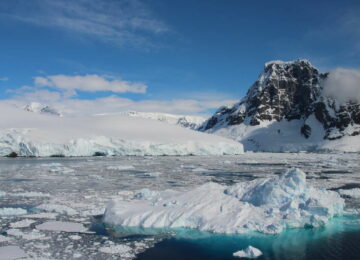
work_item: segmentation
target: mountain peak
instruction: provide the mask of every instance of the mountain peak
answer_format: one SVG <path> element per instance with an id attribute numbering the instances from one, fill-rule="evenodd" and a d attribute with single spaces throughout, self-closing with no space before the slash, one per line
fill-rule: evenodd
<path id="1" fill-rule="evenodd" d="M 323 95 L 323 83 L 329 74 L 322 74 L 306 60 L 301 59 L 293 61 L 272 61 L 265 64 L 264 70 L 256 81 L 251 87 L 244 98 L 232 107 L 222 107 L 198 129 L 212 132 L 229 127 L 239 125 L 245 125 L 251 127 L 279 123 L 283 121 L 289 122 L 298 119 L 300 126 L 297 132 L 307 138 L 311 137 L 311 128 L 308 122 L 310 118 L 314 118 L 323 128 L 321 131 L 325 130 L 323 137 L 325 139 L 337 139 L 346 136 L 360 135 L 360 104 L 343 104 L 340 108 L 335 106 L 333 100 Z"/>

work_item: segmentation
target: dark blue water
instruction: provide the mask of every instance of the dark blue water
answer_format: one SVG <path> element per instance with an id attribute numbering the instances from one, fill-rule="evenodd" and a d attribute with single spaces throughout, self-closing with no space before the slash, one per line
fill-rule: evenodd
<path id="1" fill-rule="evenodd" d="M 316 260 L 320 259 L 329 260 L 338 260 L 343 259 L 347 260 L 360 260 L 360 224 L 358 216 L 334 218 L 326 227 L 302 229 L 289 229 L 278 235 L 266 235 L 257 233 L 253 233 L 245 235 L 218 235 L 199 232 L 195 230 L 177 230 L 175 236 L 165 239 L 157 244 L 153 247 L 138 255 L 136 259 L 140 260 L 185 259 L 203 260 L 216 259 L 236 259 L 231 255 L 237 251 L 245 248 L 250 245 L 260 249 L 264 254 L 257 259 L 274 259 L 285 260 L 289 259 L 310 260 Z M 130 229 L 126 231 L 130 234 Z"/>

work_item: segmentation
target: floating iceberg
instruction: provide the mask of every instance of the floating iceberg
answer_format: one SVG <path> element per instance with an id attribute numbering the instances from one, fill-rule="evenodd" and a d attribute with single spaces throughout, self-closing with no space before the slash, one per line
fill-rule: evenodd
<path id="1" fill-rule="evenodd" d="M 207 183 L 188 191 L 184 192 L 169 190 L 158 192 L 143 189 L 130 200 L 125 201 L 120 199 L 111 201 L 107 206 L 103 220 L 107 224 L 120 226 L 148 228 L 190 228 L 219 233 L 244 233 L 252 231 L 274 234 L 279 233 L 285 228 L 299 228 L 309 226 L 317 227 L 323 225 L 332 217 L 343 213 L 344 201 L 337 192 L 314 188 L 306 184 L 306 174 L 298 169 L 293 168 L 285 171 L 280 175 L 272 178 L 262 179 L 239 183 L 229 187 L 215 183 Z"/>
<path id="2" fill-rule="evenodd" d="M 262 255 L 262 252 L 258 249 L 254 247 L 250 246 L 249 245 L 246 249 L 239 251 L 238 251 L 234 253 L 233 254 L 234 257 L 245 258 L 256 258 Z"/>

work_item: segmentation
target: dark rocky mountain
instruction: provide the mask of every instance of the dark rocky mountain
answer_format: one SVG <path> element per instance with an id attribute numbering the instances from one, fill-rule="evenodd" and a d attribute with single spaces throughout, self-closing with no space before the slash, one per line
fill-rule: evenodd
<path id="1" fill-rule="evenodd" d="M 283 121 L 301 120 L 302 123 L 297 132 L 303 135 L 303 137 L 308 138 L 312 135 L 312 125 L 307 123 L 308 119 L 313 116 L 320 122 L 325 131 L 323 138 L 329 140 L 341 138 L 346 135 L 353 136 L 360 134 L 360 104 L 353 101 L 339 103 L 335 97 L 328 97 L 323 94 L 324 84 L 329 74 L 328 73 L 322 74 L 306 60 L 298 60 L 289 62 L 275 61 L 266 63 L 263 71 L 242 100 L 231 107 L 222 107 L 216 111 L 214 115 L 200 126 L 199 131 L 213 132 L 217 130 L 231 126 L 245 124 L 249 126 L 257 126 L 270 121 L 278 122 Z"/>

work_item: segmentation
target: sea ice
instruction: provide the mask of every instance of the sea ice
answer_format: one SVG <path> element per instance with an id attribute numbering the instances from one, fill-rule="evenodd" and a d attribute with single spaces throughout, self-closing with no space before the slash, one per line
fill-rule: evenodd
<path id="1" fill-rule="evenodd" d="M 36 229 L 40 230 L 53 231 L 72 232 L 86 232 L 87 230 L 82 224 L 73 222 L 53 221 L 49 221 L 42 224 L 36 226 Z"/>
<path id="2" fill-rule="evenodd" d="M 3 246 L 5 247 L 0 247 L 0 260 L 9 260 L 21 258 L 27 257 L 27 256 L 23 250 L 17 246 Z"/>
<path id="3" fill-rule="evenodd" d="M 6 236 L 0 235 L 0 243 L 4 242 L 8 242 L 9 241 L 13 239 L 11 238 Z"/>
<path id="4" fill-rule="evenodd" d="M 273 178 L 259 179 L 253 181 L 241 182 L 230 187 L 214 183 L 207 183 L 185 192 L 167 190 L 160 192 L 144 189 L 137 193 L 132 201 L 114 200 L 107 205 L 103 221 L 108 224 L 131 227 L 154 228 L 195 228 L 200 230 L 221 233 L 244 233 L 250 231 L 257 231 L 265 233 L 280 233 L 284 228 L 312 226 L 323 226 L 332 216 L 343 214 L 344 201 L 337 192 L 317 189 L 307 185 L 305 173 L 298 169 L 292 168 Z"/>
<path id="5" fill-rule="evenodd" d="M 54 212 L 62 214 L 72 215 L 76 215 L 78 212 L 72 208 L 69 207 L 64 205 L 58 204 L 42 204 L 38 206 L 35 208 L 50 212 Z"/>
<path id="6" fill-rule="evenodd" d="M 10 222 L 10 227 L 15 228 L 21 228 L 28 227 L 32 224 L 36 222 L 37 221 L 34 221 L 29 219 L 25 219 L 20 221 L 19 221 L 11 223 Z"/>
<path id="7" fill-rule="evenodd" d="M 338 190 L 339 194 L 345 196 L 357 199 L 360 199 L 360 188 L 355 188 L 351 189 L 342 189 Z"/>
<path id="8" fill-rule="evenodd" d="M 120 171 L 125 170 L 134 169 L 134 166 L 130 165 L 119 165 L 117 166 L 109 166 L 105 169 L 109 170 Z"/>
<path id="9" fill-rule="evenodd" d="M 146 176 L 153 177 L 157 177 L 163 174 L 160 172 L 145 172 L 144 175 Z"/>
<path id="10" fill-rule="evenodd" d="M 254 247 L 250 246 L 249 245 L 246 249 L 239 251 L 238 251 L 234 253 L 233 254 L 234 257 L 245 258 L 256 258 L 262 255 L 262 252 L 258 249 Z"/>
<path id="11" fill-rule="evenodd" d="M 136 256 L 132 253 L 132 248 L 126 245 L 121 244 L 119 245 L 113 245 L 105 247 L 101 247 L 99 250 L 100 252 L 108 254 L 119 254 L 121 257 L 126 258 L 132 258 Z"/>
<path id="12" fill-rule="evenodd" d="M 26 210 L 22 208 L 11 208 L 3 207 L 5 208 L 0 208 L 0 216 L 14 216 L 27 214 L 27 210 Z"/>

